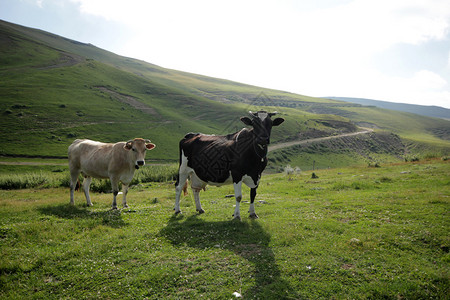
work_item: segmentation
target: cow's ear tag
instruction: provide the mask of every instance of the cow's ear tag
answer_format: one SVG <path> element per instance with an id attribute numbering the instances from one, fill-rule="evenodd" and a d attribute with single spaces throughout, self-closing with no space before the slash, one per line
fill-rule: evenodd
<path id="1" fill-rule="evenodd" d="M 146 146 L 147 150 L 151 150 L 155 148 L 157 146 L 155 144 L 151 143 L 147 143 Z"/>

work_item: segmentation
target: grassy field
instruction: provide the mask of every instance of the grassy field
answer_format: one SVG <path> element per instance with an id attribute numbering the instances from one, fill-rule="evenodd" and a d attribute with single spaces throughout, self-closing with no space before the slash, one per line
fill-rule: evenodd
<path id="1" fill-rule="evenodd" d="M 69 191 L 65 188 L 40 188 L 0 191 L 0 299 L 7 299 L 117 299 L 231 299 L 235 291 L 246 299 L 418 299 L 431 298 L 444 299 L 449 295 L 450 247 L 449 227 L 450 167 L 448 160 L 423 160 L 418 162 L 384 165 L 380 168 L 361 167 L 320 170 L 315 172 L 319 178 L 311 179 L 311 172 L 296 174 L 276 174 L 263 176 L 257 197 L 256 210 L 260 218 L 253 221 L 244 217 L 248 202 L 248 189 L 244 189 L 243 221 L 232 221 L 234 199 L 224 197 L 233 193 L 232 187 L 211 187 L 201 194 L 205 214 L 197 215 L 191 193 L 181 201 L 182 215 L 173 216 L 174 192 L 173 182 L 143 183 L 131 189 L 127 198 L 131 208 L 111 211 L 112 194 L 92 193 L 94 207 L 86 207 L 83 193 L 76 193 L 75 206 L 69 206 Z"/>

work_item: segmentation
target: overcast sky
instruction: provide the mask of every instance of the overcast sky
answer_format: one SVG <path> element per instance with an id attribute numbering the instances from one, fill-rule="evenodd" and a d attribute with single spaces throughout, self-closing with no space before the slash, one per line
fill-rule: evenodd
<path id="1" fill-rule="evenodd" d="M 0 19 L 43 30 L 85 43 L 89 43 L 118 54 L 147 61 L 164 67 L 232 80 L 264 87 L 278 89 L 311 96 L 330 96 L 353 97 L 427 105 L 436 105 L 450 108 L 450 0 L 277 0 L 268 1 L 258 0 L 204 0 L 125 0 L 0 0 Z"/>

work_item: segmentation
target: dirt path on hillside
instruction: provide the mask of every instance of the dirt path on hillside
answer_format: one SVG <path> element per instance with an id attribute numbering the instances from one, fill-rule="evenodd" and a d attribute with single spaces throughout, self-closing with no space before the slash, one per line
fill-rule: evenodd
<path id="1" fill-rule="evenodd" d="M 298 140 L 282 143 L 276 144 L 269 147 L 269 152 L 292 146 L 319 142 L 327 140 L 335 139 L 345 137 L 354 136 L 363 134 L 367 134 L 372 132 L 375 130 L 368 128 L 363 128 L 363 130 L 361 131 L 333 136 L 324 137 L 304 140 Z M 0 165 L 25 165 L 36 166 L 43 165 L 64 166 L 68 163 L 57 163 L 35 162 L 5 162 L 0 161 Z"/>
<path id="2" fill-rule="evenodd" d="M 270 152 L 276 150 L 297 145 L 301 145 L 319 142 L 327 140 L 335 139 L 345 137 L 354 136 L 363 134 L 367 134 L 372 132 L 375 130 L 368 128 L 362 128 L 365 130 L 361 131 L 355 132 L 337 135 L 336 136 L 332 136 L 302 140 L 296 140 L 288 142 L 283 143 L 275 144 L 269 147 L 268 151 Z"/>
<path id="3" fill-rule="evenodd" d="M 150 115 L 157 116 L 159 115 L 153 108 L 143 103 L 136 98 L 132 96 L 124 94 L 122 94 L 102 86 L 98 86 L 97 88 L 101 91 L 106 93 L 123 103 L 127 104 L 133 107 L 138 110 Z"/>
<path id="4" fill-rule="evenodd" d="M 72 53 L 64 52 L 61 51 L 60 54 L 59 60 L 55 63 L 51 65 L 40 67 L 37 69 L 44 70 L 72 66 L 80 63 L 85 61 L 86 59 L 83 57 Z"/>

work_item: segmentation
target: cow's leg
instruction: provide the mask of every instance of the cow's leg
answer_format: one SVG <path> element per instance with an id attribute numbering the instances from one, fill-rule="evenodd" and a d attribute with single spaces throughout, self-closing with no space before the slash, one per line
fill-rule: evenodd
<path id="1" fill-rule="evenodd" d="M 236 219 L 241 220 L 240 211 L 240 203 L 242 199 L 242 181 L 237 182 L 239 183 L 235 183 L 233 184 L 236 202 L 235 210 L 233 215 L 235 220 Z"/>
<path id="2" fill-rule="evenodd" d="M 200 201 L 199 195 L 201 190 L 201 188 L 196 188 L 192 187 L 192 189 L 196 206 L 196 211 L 200 214 L 204 213 L 205 212 L 202 208 Z"/>
<path id="3" fill-rule="evenodd" d="M 258 217 L 256 213 L 255 212 L 254 202 L 256 195 L 256 189 L 258 188 L 251 188 L 250 193 L 250 200 L 251 198 L 249 212 L 249 217 L 253 219 L 257 219 Z"/>
<path id="4" fill-rule="evenodd" d="M 178 180 L 176 184 L 176 198 L 174 210 L 175 210 L 175 214 L 177 214 L 181 213 L 180 206 L 180 204 L 181 192 L 186 188 L 188 176 L 189 176 L 187 172 L 183 172 L 180 167 L 179 175 L 178 176 Z"/>
<path id="5" fill-rule="evenodd" d="M 123 206 L 124 208 L 128 208 L 127 202 L 126 201 L 126 197 L 128 192 L 129 184 L 126 184 L 122 183 L 123 200 Z"/>
<path id="6" fill-rule="evenodd" d="M 193 192 L 196 207 L 196 211 L 200 214 L 204 213 L 204 211 L 202 208 L 199 195 L 201 190 L 205 188 L 207 183 L 203 182 L 195 173 L 191 175 L 190 181 L 191 179 L 191 188 Z"/>
<path id="7" fill-rule="evenodd" d="M 92 178 L 88 176 L 87 175 L 83 181 L 83 188 L 87 203 L 87 206 L 91 206 L 93 205 L 91 201 L 89 192 L 90 186 L 92 179 Z"/>
<path id="8" fill-rule="evenodd" d="M 118 193 L 119 193 L 118 184 L 118 179 L 114 178 L 110 178 L 111 182 L 112 189 L 113 193 L 113 198 L 112 209 L 117 209 L 117 201 L 116 201 Z"/>
<path id="9" fill-rule="evenodd" d="M 78 180 L 79 172 L 78 170 L 71 170 L 70 174 L 71 178 L 70 183 L 70 204 L 73 205 L 74 205 L 74 191 L 77 185 Z"/>

